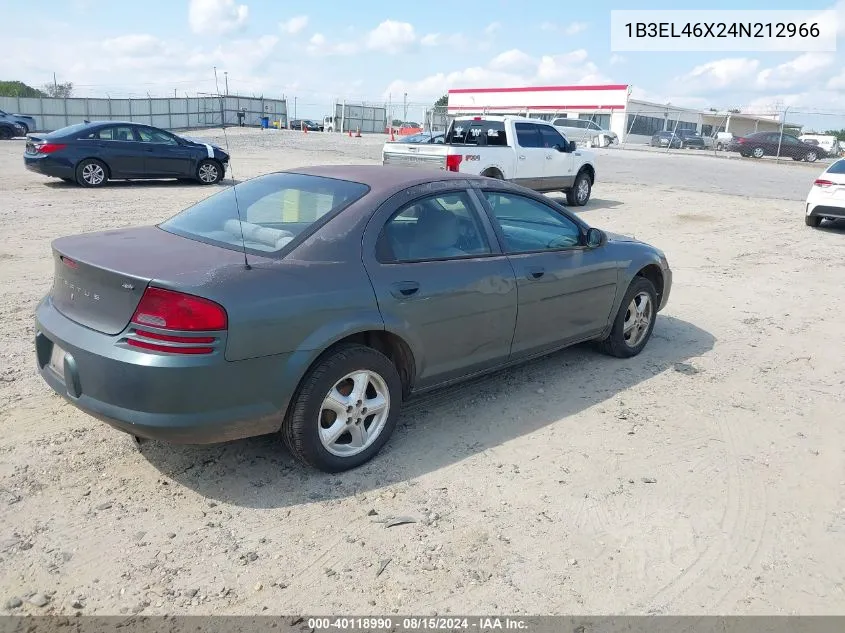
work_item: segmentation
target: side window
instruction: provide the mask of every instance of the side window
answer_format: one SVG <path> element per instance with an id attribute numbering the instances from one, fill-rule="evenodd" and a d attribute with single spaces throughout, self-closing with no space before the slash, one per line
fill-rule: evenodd
<path id="1" fill-rule="evenodd" d="M 563 137 L 557 130 L 550 126 L 542 125 L 536 126 L 539 130 L 541 138 L 542 146 L 546 148 L 552 148 L 557 145 L 561 145 L 566 149 L 566 141 Z"/>
<path id="2" fill-rule="evenodd" d="M 540 136 L 536 125 L 528 123 L 515 123 L 515 127 L 518 144 L 524 148 L 538 148 L 542 147 Z"/>
<path id="3" fill-rule="evenodd" d="M 151 128 L 138 128 L 138 133 L 142 142 L 172 145 L 177 145 L 176 140 L 168 134 Z"/>
<path id="4" fill-rule="evenodd" d="M 476 256 L 490 254 L 491 250 L 478 217 L 474 210 L 466 192 L 451 192 L 419 199 L 407 204 L 392 216 L 380 233 L 376 247 L 376 257 L 382 263 L 393 263 L 445 259 Z"/>
<path id="5" fill-rule="evenodd" d="M 579 227 L 571 220 L 551 207 L 530 198 L 516 194 L 486 191 L 484 193 L 504 234 L 506 251 L 511 254 L 549 250 L 556 250 L 581 245 L 581 232 Z"/>
<path id="6" fill-rule="evenodd" d="M 96 138 L 100 140 L 129 141 L 135 141 L 133 130 L 127 126 L 116 126 L 99 129 L 101 130 L 92 134 L 91 138 Z"/>

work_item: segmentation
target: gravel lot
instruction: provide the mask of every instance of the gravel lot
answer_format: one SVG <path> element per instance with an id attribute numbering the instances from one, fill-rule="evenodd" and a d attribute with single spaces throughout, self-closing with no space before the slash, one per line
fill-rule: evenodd
<path id="1" fill-rule="evenodd" d="M 602 228 L 635 235 L 664 248 L 676 273 L 673 294 L 644 353 L 624 362 L 581 347 L 423 399 L 409 407 L 389 445 L 374 462 L 340 477 L 319 474 L 296 465 L 277 439 L 269 437 L 210 447 L 174 447 L 151 441 L 139 452 L 128 437 L 82 414 L 49 391 L 33 369 L 33 311 L 51 283 L 50 241 L 63 234 L 157 222 L 211 193 L 208 188 L 175 183 L 115 183 L 94 192 L 30 174 L 22 165 L 23 140 L 0 143 L 0 419 L 0 609 L 5 613 L 161 614 L 338 613 L 510 613 L 837 614 L 845 611 L 845 365 L 840 322 L 845 304 L 845 226 L 814 230 L 804 227 L 801 202 L 818 171 L 807 166 L 599 149 L 599 183 L 582 217 Z M 382 139 L 236 129 L 229 132 L 235 178 L 243 179 L 279 168 L 321 163 L 378 162 Z M 401 515 L 416 522 L 387 528 L 384 519 Z M 219 142 L 221 132 L 193 133 Z"/>

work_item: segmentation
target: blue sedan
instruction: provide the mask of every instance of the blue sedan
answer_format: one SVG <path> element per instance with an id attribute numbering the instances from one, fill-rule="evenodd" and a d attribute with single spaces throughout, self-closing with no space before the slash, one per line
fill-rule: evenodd
<path id="1" fill-rule="evenodd" d="M 47 134 L 32 134 L 28 137 L 23 160 L 27 169 L 46 176 L 55 177 L 87 187 L 102 187 L 108 180 L 133 179 L 175 179 L 195 180 L 204 185 L 215 184 L 223 180 L 230 156 L 220 147 L 185 138 L 157 128 L 136 123 L 109 121 L 100 121 L 72 125 Z"/>

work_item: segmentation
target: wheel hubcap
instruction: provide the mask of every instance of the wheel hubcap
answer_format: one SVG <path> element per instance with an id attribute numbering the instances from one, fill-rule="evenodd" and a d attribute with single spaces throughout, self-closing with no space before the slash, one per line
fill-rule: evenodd
<path id="1" fill-rule="evenodd" d="M 641 292 L 634 297 L 627 309 L 623 326 L 623 337 L 626 344 L 630 347 L 637 347 L 642 341 L 648 332 L 653 316 L 653 306 L 650 295 L 645 292 Z"/>
<path id="2" fill-rule="evenodd" d="M 102 167 L 96 164 L 88 164 L 83 167 L 82 176 L 85 182 L 92 185 L 99 185 L 104 179 L 105 175 Z"/>
<path id="3" fill-rule="evenodd" d="M 582 202 L 586 200 L 589 193 L 589 185 L 588 181 L 584 178 L 579 181 L 577 193 L 578 200 Z"/>
<path id="4" fill-rule="evenodd" d="M 753 155 L 756 157 L 762 157 L 764 153 L 762 149 L 758 148 L 753 151 Z"/>
<path id="5" fill-rule="evenodd" d="M 368 370 L 361 370 L 349 374 L 336 383 L 324 399 L 319 414 L 318 427 L 321 443 L 328 452 L 339 457 L 350 457 L 362 452 L 374 443 L 383 430 L 390 411 L 390 394 L 384 379 L 376 373 Z"/>
<path id="6" fill-rule="evenodd" d="M 218 173 L 216 167 L 210 164 L 206 164 L 201 166 L 199 172 L 200 179 L 204 182 L 210 183 L 216 181 Z"/>
<path id="7" fill-rule="evenodd" d="M 810 162 L 814 162 L 816 159 L 816 154 L 813 152 L 811 152 L 807 154 L 807 161 Z"/>

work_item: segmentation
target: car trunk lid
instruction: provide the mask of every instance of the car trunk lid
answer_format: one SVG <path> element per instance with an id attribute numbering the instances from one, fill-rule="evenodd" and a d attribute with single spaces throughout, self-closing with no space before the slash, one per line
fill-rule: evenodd
<path id="1" fill-rule="evenodd" d="M 52 243 L 54 262 L 54 282 L 49 296 L 56 309 L 70 319 L 89 328 L 112 336 L 124 330 L 132 317 L 149 283 L 165 286 L 194 287 L 201 285 L 223 267 L 243 266 L 243 254 L 181 237 L 152 226 L 99 232 L 59 238 Z"/>

